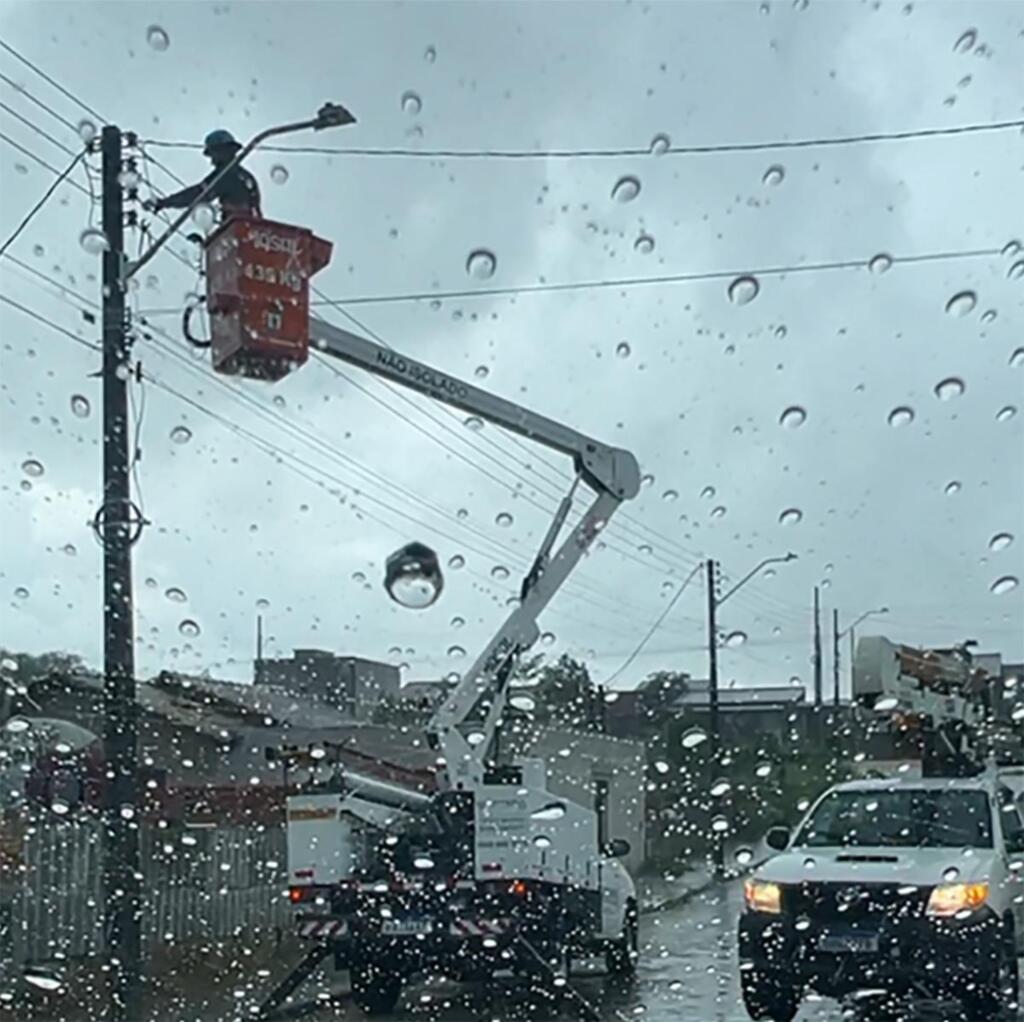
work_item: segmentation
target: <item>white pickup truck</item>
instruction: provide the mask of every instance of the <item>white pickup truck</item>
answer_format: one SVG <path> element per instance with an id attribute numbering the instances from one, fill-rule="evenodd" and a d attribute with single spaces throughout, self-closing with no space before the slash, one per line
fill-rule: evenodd
<path id="1" fill-rule="evenodd" d="M 1019 957 L 1024 951 L 1024 824 L 1015 794 L 992 773 L 968 779 L 860 780 L 837 785 L 821 796 L 792 836 L 782 827 L 768 832 L 767 843 L 779 852 L 745 882 L 746 907 L 739 922 L 740 978 L 745 1005 L 751 1019 L 791 1022 L 807 990 L 839 999 L 852 998 L 854 1007 L 906 997 L 917 1001 L 958 1002 L 969 1020 L 994 1019 L 1018 1002 Z"/>

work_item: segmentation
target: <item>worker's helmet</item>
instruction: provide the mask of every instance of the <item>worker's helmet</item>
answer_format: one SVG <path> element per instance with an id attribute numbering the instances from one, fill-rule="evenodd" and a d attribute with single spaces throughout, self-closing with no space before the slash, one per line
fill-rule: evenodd
<path id="1" fill-rule="evenodd" d="M 241 148 L 241 146 L 234 137 L 231 132 L 225 129 L 217 129 L 207 134 L 204 140 L 204 155 L 210 156 L 212 151 L 229 147 Z"/>

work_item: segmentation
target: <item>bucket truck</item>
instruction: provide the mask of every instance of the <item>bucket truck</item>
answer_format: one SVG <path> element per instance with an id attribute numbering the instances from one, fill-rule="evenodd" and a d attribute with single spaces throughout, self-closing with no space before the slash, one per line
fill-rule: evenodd
<path id="1" fill-rule="evenodd" d="M 333 954 L 336 967 L 349 970 L 354 998 L 368 1015 L 392 1010 L 408 977 L 427 969 L 463 979 L 486 978 L 503 969 L 520 974 L 565 974 L 572 956 L 602 954 L 611 973 L 632 974 L 637 956 L 637 900 L 634 886 L 620 859 L 630 848 L 622 839 L 599 845 L 599 805 L 589 806 L 558 797 L 549 790 L 545 762 L 528 758 L 506 761 L 496 755 L 496 740 L 516 662 L 539 638 L 538 618 L 623 502 L 637 495 L 640 480 L 635 457 L 369 340 L 310 317 L 310 347 L 553 449 L 573 460 L 577 477 L 557 510 L 522 586 L 518 603 L 431 718 L 426 738 L 437 754 L 436 791 L 410 791 L 346 770 L 339 751 L 326 746 L 282 753 L 312 770 L 314 786 L 288 799 L 289 889 L 298 933 L 314 943 L 306 962 L 269 998 L 265 1009 L 279 1003 L 326 955 Z M 557 547 L 580 482 L 594 493 L 591 504 Z M 365 848 L 365 834 L 376 829 L 381 839 Z"/>
<path id="2" fill-rule="evenodd" d="M 745 882 L 746 907 L 738 924 L 742 996 L 751 1019 L 792 1022 L 807 991 L 848 1001 L 851 1018 L 946 1016 L 948 1008 L 971 1020 L 1003 1018 L 1018 1008 L 1020 959 L 1024 951 L 1024 809 L 1001 766 L 1010 760 L 1023 761 L 1018 706 L 1001 725 L 993 714 L 991 680 L 978 670 L 966 645 L 943 650 L 923 650 L 866 637 L 858 645 L 852 689 L 859 713 L 883 734 L 919 755 L 922 774 L 848 781 L 830 788 L 815 803 L 792 834 L 784 827 L 771 828 L 764 840 L 776 853 Z M 923 1015 L 893 1012 L 901 1000 Z"/>

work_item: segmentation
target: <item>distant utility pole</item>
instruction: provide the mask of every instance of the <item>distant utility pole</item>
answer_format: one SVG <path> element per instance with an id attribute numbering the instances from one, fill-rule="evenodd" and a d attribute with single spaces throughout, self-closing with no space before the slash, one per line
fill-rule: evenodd
<path id="1" fill-rule="evenodd" d="M 140 810 L 137 794 L 137 716 L 135 682 L 131 547 L 142 520 L 131 502 L 128 399 L 130 360 L 124 288 L 124 216 L 122 183 L 122 133 L 116 126 L 105 126 L 101 136 L 102 174 L 102 227 L 107 246 L 102 258 L 102 355 L 103 501 L 95 523 L 103 548 L 104 656 L 104 747 L 107 777 L 104 819 L 103 894 L 105 942 L 110 970 L 111 995 L 109 1019 L 113 1022 L 137 1022 L 141 1017 L 141 914 L 139 872 L 139 842 Z"/>
<path id="2" fill-rule="evenodd" d="M 839 614 L 838 609 L 833 609 L 833 626 L 832 630 L 833 640 L 833 705 L 838 708 L 840 704 L 840 647 Z"/>
<path id="3" fill-rule="evenodd" d="M 717 635 L 717 567 L 714 559 L 708 559 L 706 565 L 707 576 L 706 580 L 708 608 L 709 701 L 710 758 L 713 770 L 717 772 L 720 767 L 721 738 L 720 733 L 718 664 L 717 655 L 718 640 Z M 713 869 L 716 877 L 723 877 L 725 868 L 724 839 L 718 832 L 712 831 Z"/>
<path id="4" fill-rule="evenodd" d="M 820 609 L 820 591 L 817 585 L 814 589 L 814 636 L 813 657 L 814 679 L 814 706 L 820 708 L 823 702 L 822 651 Z"/>

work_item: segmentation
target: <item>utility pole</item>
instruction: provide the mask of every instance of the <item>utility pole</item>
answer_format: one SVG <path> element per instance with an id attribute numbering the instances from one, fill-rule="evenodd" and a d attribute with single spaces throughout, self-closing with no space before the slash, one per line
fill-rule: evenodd
<path id="1" fill-rule="evenodd" d="M 708 558 L 706 566 L 707 576 L 706 580 L 708 603 L 709 705 L 710 758 L 715 777 L 720 766 L 721 750 L 717 649 L 718 643 L 716 614 L 717 608 L 717 598 L 716 561 Z M 716 878 L 722 878 L 725 869 L 724 840 L 722 835 L 713 830 L 712 835 L 713 869 Z"/>
<path id="2" fill-rule="evenodd" d="M 833 609 L 833 701 L 834 707 L 838 708 L 840 704 L 840 647 L 839 614 L 838 609 Z"/>
<path id="3" fill-rule="evenodd" d="M 814 704 L 816 708 L 821 708 L 823 701 L 822 653 L 820 610 L 820 591 L 817 585 L 814 589 L 814 635 L 813 658 L 814 680 Z"/>
<path id="4" fill-rule="evenodd" d="M 104 853 L 103 860 L 104 932 L 111 982 L 110 1022 L 137 1022 L 141 1017 L 141 916 L 139 870 L 139 807 L 137 795 L 137 715 L 135 683 L 131 548 L 135 523 L 130 486 L 128 391 L 130 359 L 124 288 L 124 218 L 122 183 L 122 133 L 116 126 L 104 126 L 101 139 L 102 171 L 102 228 L 108 245 L 102 256 L 102 298 L 103 502 L 96 521 L 103 548 L 104 650 L 104 747 L 107 783 L 104 804 Z"/>

